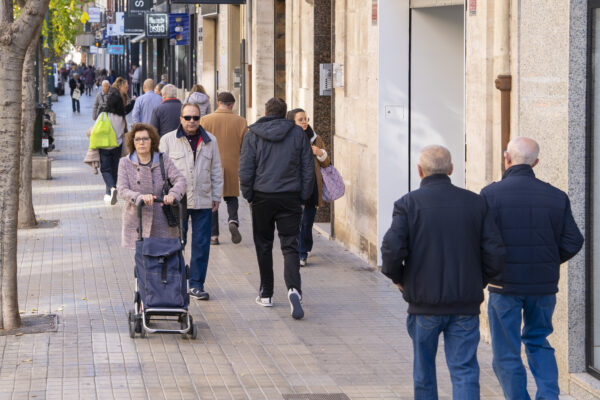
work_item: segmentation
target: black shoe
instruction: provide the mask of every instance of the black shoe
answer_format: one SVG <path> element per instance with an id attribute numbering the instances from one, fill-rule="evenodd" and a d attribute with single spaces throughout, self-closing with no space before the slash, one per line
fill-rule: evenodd
<path id="1" fill-rule="evenodd" d="M 190 291 L 190 296 L 196 299 L 201 300 L 209 300 L 209 293 L 199 288 L 191 288 Z"/>
<path id="2" fill-rule="evenodd" d="M 237 224 L 233 222 L 229 222 L 229 230 L 231 234 L 231 239 L 234 244 L 237 244 L 241 242 L 242 238 L 242 237 L 239 231 Z"/>
<path id="3" fill-rule="evenodd" d="M 211 237 L 210 241 L 210 245 L 219 245 L 220 243 L 218 237 Z"/>

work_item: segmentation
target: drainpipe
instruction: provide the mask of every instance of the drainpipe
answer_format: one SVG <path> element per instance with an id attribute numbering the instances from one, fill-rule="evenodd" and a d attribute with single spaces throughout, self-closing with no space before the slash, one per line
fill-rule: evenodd
<path id="1" fill-rule="evenodd" d="M 494 51 L 495 55 L 494 59 L 495 69 L 499 74 L 495 82 L 496 89 L 500 90 L 501 96 L 500 107 L 501 111 L 500 115 L 501 129 L 501 169 L 504 173 L 504 152 L 510 140 L 510 107 L 511 101 L 510 97 L 512 84 L 512 78 L 510 74 L 510 0 L 494 1 L 494 7 L 495 23 L 494 42 L 495 46 Z"/>

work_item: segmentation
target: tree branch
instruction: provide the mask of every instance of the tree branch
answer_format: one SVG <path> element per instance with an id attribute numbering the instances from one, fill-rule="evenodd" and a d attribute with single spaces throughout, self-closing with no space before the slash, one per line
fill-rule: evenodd
<path id="1" fill-rule="evenodd" d="M 48 8 L 50 0 L 28 0 L 25 5 L 18 19 L 12 23 L 14 34 L 12 40 L 13 45 L 20 47 L 22 49 L 26 49 L 33 38 L 35 34 L 36 29 L 31 29 L 37 27 L 42 21 Z M 5 2 L 8 1 L 12 4 L 12 1 L 6 0 L 0 0 Z"/>

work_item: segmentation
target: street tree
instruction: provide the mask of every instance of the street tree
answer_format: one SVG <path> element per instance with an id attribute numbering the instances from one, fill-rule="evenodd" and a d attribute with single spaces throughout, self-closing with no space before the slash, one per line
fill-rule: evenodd
<path id="1" fill-rule="evenodd" d="M 17 285 L 17 221 L 20 178 L 20 132 L 22 103 L 22 70 L 26 53 L 33 38 L 42 22 L 50 0 L 27 0 L 21 10 L 19 16 L 15 19 L 14 8 L 15 4 L 13 0 L 0 0 L 0 69 L 2 76 L 0 83 L 0 93 L 5 94 L 0 102 L 0 146 L 3 150 L 3 157 L 0 157 L 0 329 L 13 329 L 20 326 Z"/>

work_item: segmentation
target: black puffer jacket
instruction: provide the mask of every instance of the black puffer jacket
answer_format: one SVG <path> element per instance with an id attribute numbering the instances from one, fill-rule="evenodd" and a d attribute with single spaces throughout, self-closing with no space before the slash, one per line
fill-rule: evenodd
<path id="1" fill-rule="evenodd" d="M 255 192 L 266 194 L 280 193 L 298 194 L 304 202 L 310 198 L 313 189 L 315 176 L 313 156 L 309 142 L 304 132 L 293 121 L 277 117 L 269 116 L 260 119 L 250 127 L 244 138 L 242 146 L 239 171 L 240 183 L 243 195 L 249 202 L 253 201 Z"/>
<path id="2" fill-rule="evenodd" d="M 135 104 L 135 100 L 132 100 L 126 105 L 123 104 L 123 99 L 120 92 L 117 88 L 111 87 L 108 92 L 106 101 L 105 105 L 101 108 L 101 112 L 106 112 L 118 115 L 124 117 L 131 112 Z"/>

